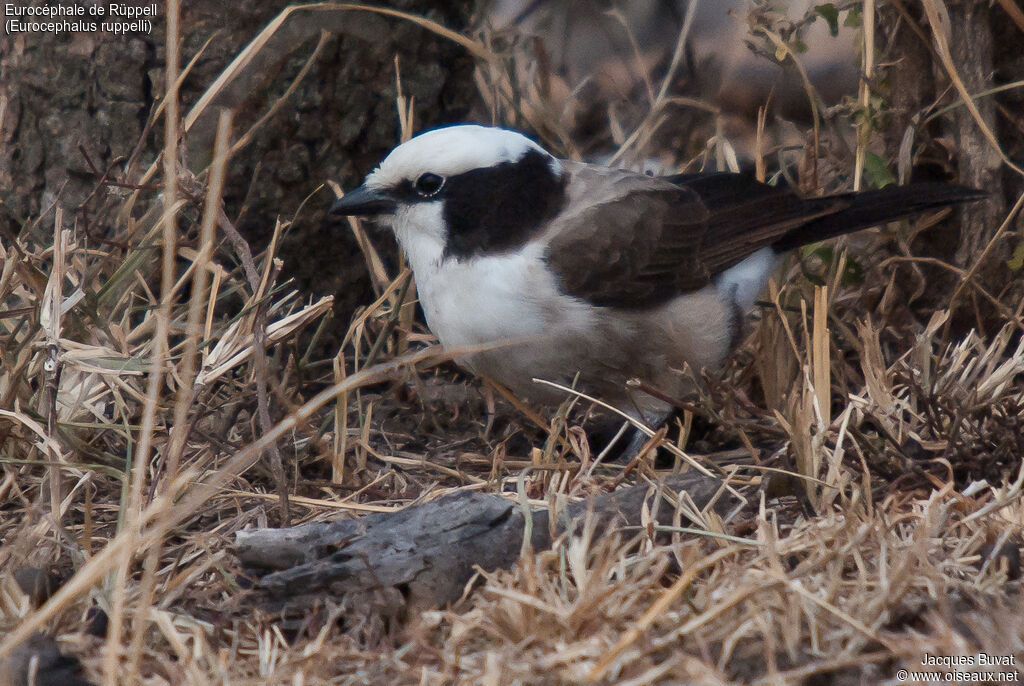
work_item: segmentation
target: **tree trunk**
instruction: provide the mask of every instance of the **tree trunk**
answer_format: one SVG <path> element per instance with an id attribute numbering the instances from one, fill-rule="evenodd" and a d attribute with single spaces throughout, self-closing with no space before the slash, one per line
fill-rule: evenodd
<path id="1" fill-rule="evenodd" d="M 884 5 L 879 9 L 878 35 L 879 58 L 889 65 L 886 72 L 890 117 L 884 133 L 889 155 L 896 156 L 907 135 L 912 136 L 916 164 L 912 172 L 917 180 L 944 180 L 948 176 L 960 184 L 986 190 L 991 194 L 984 202 L 970 203 L 956 210 L 955 218 L 919 234 L 913 248 L 916 254 L 935 257 L 965 270 L 975 270 L 976 282 L 996 296 L 1015 280 L 1006 263 L 1015 245 L 1011 235 L 1005 235 L 985 257 L 984 262 L 977 263 L 1006 216 L 1008 205 L 1019 191 L 1007 192 L 1007 187 L 1020 186 L 1019 177 L 1008 170 L 971 111 L 962 104 L 951 113 L 926 125 L 922 120 L 940 107 L 952 104 L 960 98 L 934 50 L 933 33 L 918 5 L 904 2 L 909 18 L 892 5 Z M 968 0 L 947 1 L 950 23 L 949 47 L 957 74 L 970 94 L 983 94 L 996 83 L 1020 79 L 1023 64 L 1018 55 L 1021 33 L 1000 6 Z M 1003 115 L 1020 108 L 1006 104 L 1021 97 L 1014 91 L 973 99 L 983 121 L 1012 156 L 1022 142 L 1020 123 L 1015 126 Z M 984 298 L 971 299 L 967 289 L 954 316 L 958 329 L 974 328 L 991 317 L 1002 322 L 1002 314 L 994 312 Z M 950 270 L 922 265 L 929 283 L 936 285 L 923 297 L 935 308 L 949 307 L 949 296 L 960 283 Z"/>
<path id="2" fill-rule="evenodd" d="M 994 236 L 1006 213 L 1001 158 L 968 108 L 962 106 L 956 110 L 952 133 L 959 146 L 958 161 L 960 183 L 989 191 L 992 195 L 984 202 L 967 204 L 961 209 L 961 236 L 955 258 L 958 266 L 970 269 Z M 957 71 L 969 93 L 978 94 L 992 87 L 994 69 L 992 20 L 995 10 L 984 3 L 962 1 L 949 4 L 951 28 L 950 48 Z M 1009 277 L 1004 261 L 1009 257 L 1009 243 L 1005 240 L 979 269 L 982 284 L 997 293 Z M 979 97 L 974 101 L 984 123 L 992 133 L 997 130 L 996 114 L 997 102 L 993 97 Z"/>
<path id="3" fill-rule="evenodd" d="M 270 237 L 277 218 L 291 220 L 302 201 L 329 178 L 351 188 L 398 141 L 395 59 L 401 71 L 403 93 L 414 100 L 418 128 L 464 119 L 474 98 L 473 61 L 464 49 L 410 22 L 363 12 L 338 12 L 287 25 L 260 55 L 260 64 L 215 102 L 236 108 L 235 137 L 253 125 L 283 94 L 315 48 L 322 29 L 330 33 L 305 78 L 247 147 L 232 158 L 225 195 L 227 213 L 243 232 L 258 243 Z M 95 238 L 110 238 L 125 229 L 97 213 L 107 193 L 124 193 L 104 188 L 84 205 L 99 181 L 79 145 L 97 170 L 119 181 L 135 182 L 162 149 L 162 124 L 149 131 L 130 170 L 124 167 L 143 134 L 146 121 L 162 96 L 165 34 L 163 2 L 158 4 L 159 13 L 150 34 L 116 36 L 102 33 L 29 33 L 0 35 L 0 233 L 7 241 L 27 230 L 30 223 L 55 202 Z M 285 237 L 279 253 L 285 259 L 285 276 L 296 277 L 299 287 L 321 294 L 335 294 L 336 311 L 346 323 L 352 307 L 371 298 L 363 259 L 348 231 L 325 232 L 320 221 L 333 196 L 325 189 L 312 198 Z M 181 86 L 182 116 L 258 32 L 291 3 L 287 0 L 243 4 L 196 0 L 183 0 L 181 22 L 182 68 L 202 49 L 202 54 Z M 422 15 L 458 31 L 467 27 L 474 0 L 394 0 L 380 4 Z M 210 154 L 217 108 L 211 106 L 186 135 L 186 167 L 198 174 Z M 34 230 L 39 243 L 51 241 L 52 214 Z M 154 201 L 157 191 L 147 191 L 143 198 Z"/>

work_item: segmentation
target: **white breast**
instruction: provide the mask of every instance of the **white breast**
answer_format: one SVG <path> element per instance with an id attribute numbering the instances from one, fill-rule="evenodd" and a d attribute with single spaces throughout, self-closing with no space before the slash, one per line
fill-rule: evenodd
<path id="1" fill-rule="evenodd" d="M 445 255 L 443 237 L 430 229 L 437 226 L 428 214 L 428 206 L 421 205 L 416 211 L 396 218 L 394 225 L 396 235 L 413 268 L 419 299 L 429 327 L 448 351 L 493 348 L 485 352 L 455 357 L 457 361 L 475 372 L 496 379 L 527 398 L 539 391 L 532 378 L 570 379 L 584 356 L 580 343 L 600 337 L 601 326 L 594 308 L 577 299 L 559 292 L 553 276 L 543 261 L 544 245 L 534 244 L 515 252 L 459 259 Z"/>
<path id="2" fill-rule="evenodd" d="M 539 336 L 549 331 L 559 319 L 569 329 L 588 325 L 587 307 L 582 303 L 558 293 L 552 276 L 543 263 L 543 246 L 534 244 L 516 252 L 459 259 L 445 255 L 440 203 L 418 205 L 395 216 L 394 229 L 399 243 L 409 260 L 415 276 L 420 300 L 429 327 L 447 348 L 477 346 Z"/>
<path id="3" fill-rule="evenodd" d="M 579 371 L 581 384 L 623 407 L 636 409 L 651 398 L 625 398 L 627 378 L 645 378 L 670 394 L 681 391 L 682 376 L 672 371 L 688 364 L 695 368 L 717 365 L 728 348 L 734 308 L 715 285 L 652 309 L 632 312 L 603 309 L 562 293 L 543 259 L 545 246 L 537 242 L 514 252 L 460 259 L 445 255 L 439 205 L 422 204 L 395 217 L 394 231 L 413 268 L 420 302 L 429 327 L 448 351 L 459 353 L 455 360 L 477 373 L 501 382 L 523 397 L 558 403 L 565 395 L 532 382 L 535 377 L 571 384 Z M 727 286 L 730 300 L 753 279 L 737 272 Z"/>
<path id="4" fill-rule="evenodd" d="M 449 258 L 438 261 L 432 268 L 415 270 L 420 298 L 430 328 L 448 349 L 517 341 L 524 342 L 550 336 L 555 328 L 577 332 L 590 326 L 589 308 L 574 299 L 558 293 L 551 275 L 541 260 L 541 246 L 531 246 L 518 253 L 462 259 Z"/>

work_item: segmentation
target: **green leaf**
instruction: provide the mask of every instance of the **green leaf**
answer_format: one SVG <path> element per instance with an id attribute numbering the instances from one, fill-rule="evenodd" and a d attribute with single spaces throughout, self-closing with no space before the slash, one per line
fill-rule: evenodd
<path id="1" fill-rule="evenodd" d="M 839 31 L 838 18 L 838 11 L 833 3 L 827 3 L 815 6 L 815 11 L 827 21 L 830 32 L 832 36 L 837 36 Z"/>
<path id="2" fill-rule="evenodd" d="M 1007 263 L 1007 266 L 1014 272 L 1019 271 L 1024 265 L 1024 241 L 1021 241 L 1016 248 L 1012 257 Z"/>
<path id="3" fill-rule="evenodd" d="M 862 5 L 855 5 L 850 10 L 844 22 L 844 26 L 856 28 L 862 26 L 863 22 Z"/>
<path id="4" fill-rule="evenodd" d="M 882 188 L 890 184 L 895 183 L 896 179 L 882 158 L 875 154 L 870 152 L 865 152 L 864 169 L 872 181 L 874 186 L 878 188 Z"/>

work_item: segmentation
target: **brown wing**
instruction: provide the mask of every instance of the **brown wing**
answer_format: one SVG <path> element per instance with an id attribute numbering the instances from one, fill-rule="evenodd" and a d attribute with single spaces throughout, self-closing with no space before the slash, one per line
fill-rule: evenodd
<path id="1" fill-rule="evenodd" d="M 800 229 L 824 219 L 838 228 L 845 212 L 853 206 L 858 196 L 851 194 L 822 197 L 802 198 L 785 186 L 771 186 L 759 182 L 749 174 L 721 173 L 682 175 L 663 179 L 689 190 L 699 197 L 708 210 L 707 232 L 700 246 L 700 261 L 711 275 L 715 275 L 736 264 L 763 246 L 773 246 Z M 811 242 L 856 229 L 852 226 L 834 231 L 825 231 L 802 242 Z M 873 225 L 860 223 L 857 228 Z"/>
<path id="2" fill-rule="evenodd" d="M 566 291 L 599 306 L 642 308 L 657 305 L 685 292 L 701 288 L 709 282 L 710 274 L 701 263 L 697 248 L 703 239 L 708 212 L 694 192 L 651 178 L 621 172 L 591 175 L 584 172 L 570 184 L 568 210 L 556 223 L 546 254 L 546 261 Z"/>
<path id="3" fill-rule="evenodd" d="M 568 210 L 553 224 L 546 259 L 566 291 L 599 306 L 642 308 L 655 306 L 680 295 L 706 286 L 715 276 L 766 245 L 782 251 L 933 209 L 983 198 L 984 194 L 969 188 L 945 184 L 925 183 L 815 198 L 802 198 L 786 187 L 771 187 L 745 174 L 716 173 L 674 176 L 659 179 L 586 165 L 568 165 L 573 177 L 568 189 Z"/>

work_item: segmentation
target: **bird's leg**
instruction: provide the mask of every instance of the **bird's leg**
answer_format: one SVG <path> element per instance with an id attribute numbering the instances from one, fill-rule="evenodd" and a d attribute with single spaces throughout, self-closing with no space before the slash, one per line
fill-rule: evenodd
<path id="1" fill-rule="evenodd" d="M 625 464 L 633 460 L 640 452 L 650 437 L 647 432 L 638 427 L 635 423 L 615 417 L 608 417 L 598 422 L 596 428 L 588 432 L 588 439 L 598 452 L 597 462 Z M 656 411 L 648 410 L 644 412 L 632 411 L 628 413 L 635 421 L 648 428 L 656 431 L 663 426 L 673 411 L 671 407 Z"/>
<path id="2" fill-rule="evenodd" d="M 647 433 L 636 426 L 631 424 L 629 428 L 629 441 L 618 459 L 619 462 L 628 463 L 638 456 L 651 437 Z M 648 410 L 639 420 L 647 427 L 656 431 L 664 426 L 673 411 L 672 407 L 655 412 Z"/>

